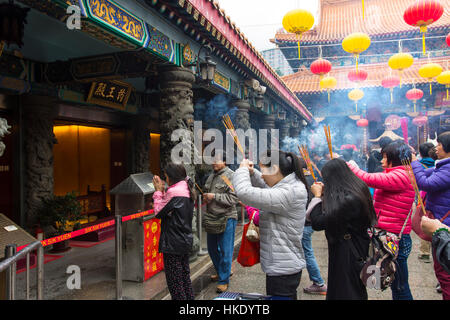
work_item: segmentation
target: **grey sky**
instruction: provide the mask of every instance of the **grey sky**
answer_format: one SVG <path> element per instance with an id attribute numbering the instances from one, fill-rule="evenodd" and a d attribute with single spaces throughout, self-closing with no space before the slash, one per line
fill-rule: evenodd
<path id="1" fill-rule="evenodd" d="M 270 43 L 269 39 L 274 37 L 276 30 L 282 28 L 282 21 L 283 17 L 288 11 L 299 8 L 307 10 L 315 16 L 315 22 L 317 23 L 318 6 L 319 0 L 229 0 L 218 0 L 220 7 L 224 9 L 226 13 L 237 25 L 255 47 L 259 51 L 275 47 L 274 44 Z"/>

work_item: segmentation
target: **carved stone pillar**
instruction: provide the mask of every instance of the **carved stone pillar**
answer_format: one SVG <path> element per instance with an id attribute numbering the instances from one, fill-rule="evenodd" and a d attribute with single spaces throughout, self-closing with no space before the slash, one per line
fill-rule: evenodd
<path id="1" fill-rule="evenodd" d="M 160 111 L 161 151 L 160 150 L 162 168 L 167 163 L 171 161 L 171 153 L 173 148 L 179 144 L 183 145 L 182 151 L 191 150 L 190 157 L 190 163 L 186 163 L 185 166 L 188 176 L 195 180 L 194 152 L 195 152 L 193 128 L 194 122 L 194 111 L 192 86 L 195 81 L 195 74 L 190 70 L 185 68 L 173 66 L 164 66 L 159 69 L 159 75 L 161 92 Z M 192 225 L 193 231 L 194 241 L 190 257 L 191 262 L 197 259 L 197 254 L 200 247 L 199 240 L 197 236 L 197 221 L 195 212 Z M 188 137 L 172 142 L 171 137 L 173 132 L 179 129 L 184 129 Z"/>
<path id="2" fill-rule="evenodd" d="M 248 101 L 246 100 L 238 100 L 234 102 L 234 104 L 237 108 L 236 121 L 236 128 L 241 128 L 239 129 L 247 130 L 251 127 L 250 122 L 250 117 L 249 113 L 250 105 Z"/>
<path id="3" fill-rule="evenodd" d="M 286 121 L 281 121 L 279 125 L 280 135 L 280 139 L 282 142 L 284 138 L 289 136 L 290 134 L 290 130 L 291 128 L 288 122 Z"/>
<path id="4" fill-rule="evenodd" d="M 271 129 L 276 129 L 275 124 L 275 115 L 271 114 L 269 115 L 265 115 L 263 119 L 263 121 L 262 128 L 268 130 L 268 136 L 267 138 L 268 144 L 267 148 L 272 149 L 279 149 L 279 139 L 275 139 L 277 138 L 271 134 Z"/>
<path id="5" fill-rule="evenodd" d="M 53 120 L 56 115 L 57 106 L 54 99 L 48 97 L 34 96 L 26 96 L 23 98 L 24 122 L 24 146 L 25 152 L 24 157 L 25 161 L 24 165 L 25 173 L 24 186 L 26 222 L 29 227 L 38 222 L 37 212 L 42 204 L 42 200 L 51 197 L 54 191 L 53 152 L 53 145 L 57 142 L 53 132 Z"/>
<path id="6" fill-rule="evenodd" d="M 148 116 L 144 115 L 139 115 L 133 122 L 133 146 L 132 148 L 133 152 L 132 173 L 143 173 L 149 171 L 149 166 L 150 162 L 149 158 L 150 138 L 149 122 L 150 120 Z"/>
<path id="7" fill-rule="evenodd" d="M 9 126 L 6 119 L 0 118 L 0 158 L 2 156 L 6 148 L 5 144 L 1 141 L 1 140 L 6 134 L 10 134 L 10 132 L 8 130 L 12 127 L 10 126 Z"/>
<path id="8" fill-rule="evenodd" d="M 296 138 L 298 138 L 301 132 L 302 128 L 300 127 L 293 127 L 290 129 L 290 133 L 291 137 Z"/>

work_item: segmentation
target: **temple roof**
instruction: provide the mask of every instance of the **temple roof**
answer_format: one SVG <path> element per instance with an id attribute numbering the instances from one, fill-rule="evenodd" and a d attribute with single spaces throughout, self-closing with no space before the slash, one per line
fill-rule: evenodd
<path id="1" fill-rule="evenodd" d="M 313 29 L 303 34 L 301 41 L 303 43 L 329 43 L 339 41 L 343 39 L 350 34 L 356 32 L 364 32 L 374 37 L 380 37 L 401 34 L 415 33 L 419 32 L 419 28 L 410 26 L 404 21 L 403 16 L 406 9 L 412 2 L 412 0 L 365 0 L 365 17 L 363 22 L 362 15 L 362 0 L 320 0 L 320 6 L 319 21 Z M 446 0 L 440 2 L 444 7 L 444 13 L 440 19 L 429 26 L 429 30 L 444 28 L 450 26 L 450 1 Z M 297 36 L 291 33 L 287 33 L 282 29 L 275 34 L 275 38 L 270 41 L 276 43 L 283 42 L 297 42 Z"/>
<path id="2" fill-rule="evenodd" d="M 314 74 L 308 68 L 302 68 L 299 72 L 286 76 L 282 78 L 293 92 L 306 94 L 311 93 L 317 93 L 321 92 L 319 83 L 320 81 L 319 76 Z M 421 66 L 430 62 L 440 64 L 445 71 L 449 58 L 444 56 L 430 59 L 415 59 L 414 64 L 409 68 L 402 72 L 402 84 L 412 84 L 429 83 L 428 79 L 420 77 L 418 71 Z M 364 82 L 360 84 L 359 88 L 366 88 L 381 87 L 381 81 L 390 74 L 390 69 L 387 63 L 378 63 L 376 64 L 368 64 L 360 65 L 360 68 L 368 72 L 368 78 Z M 336 88 L 330 91 L 343 90 L 349 90 L 357 87 L 357 84 L 348 80 L 348 71 L 355 70 L 355 65 L 342 67 L 334 67 L 329 74 L 337 79 L 337 84 Z M 392 71 L 392 75 L 398 75 L 398 71 Z"/>

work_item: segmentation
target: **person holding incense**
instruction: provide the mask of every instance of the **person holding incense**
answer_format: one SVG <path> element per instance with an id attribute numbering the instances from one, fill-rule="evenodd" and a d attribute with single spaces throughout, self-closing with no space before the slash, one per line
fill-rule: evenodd
<path id="1" fill-rule="evenodd" d="M 325 230 L 325 234 L 328 242 L 328 287 L 326 300 L 367 300 L 368 296 L 366 288 L 360 277 L 362 266 L 360 262 L 365 260 L 369 249 L 370 240 L 367 229 L 376 223 L 376 215 L 369 190 L 366 184 L 353 173 L 342 159 L 333 159 L 322 168 L 323 183 L 315 183 L 311 188 L 314 198 L 308 207 L 307 216 L 311 221 L 312 227 L 315 231 Z"/>
<path id="2" fill-rule="evenodd" d="M 397 260 L 398 264 L 398 269 L 395 274 L 395 279 L 391 286 L 392 296 L 393 300 L 413 300 L 408 281 L 408 269 L 407 260 L 411 252 L 412 246 L 412 241 L 410 235 L 412 229 L 410 213 L 415 200 L 416 194 L 410 180 L 408 173 L 402 164 L 402 160 L 407 159 L 410 161 L 412 156 L 410 148 L 401 140 L 389 143 L 381 151 L 383 157 L 382 162 L 382 166 L 384 170 L 382 173 L 368 173 L 348 163 L 347 164 L 354 173 L 370 187 L 375 189 L 374 194 L 374 207 L 378 217 L 378 221 L 376 228 L 382 229 L 394 234 L 399 235 L 406 220 L 406 226 L 399 244 L 399 252 Z"/>
<path id="3" fill-rule="evenodd" d="M 205 184 L 204 189 L 203 200 L 206 204 L 206 212 L 203 219 L 204 226 L 207 233 L 207 244 L 208 252 L 212 261 L 217 274 L 210 277 L 212 281 L 218 281 L 217 292 L 220 293 L 225 292 L 228 288 L 230 279 L 234 247 L 235 232 L 238 218 L 236 207 L 239 201 L 231 186 L 227 185 L 227 181 L 231 181 L 234 172 L 226 166 L 225 159 L 225 154 L 221 151 L 216 151 L 213 164 L 212 163 L 213 172 L 208 178 Z"/>
<path id="4" fill-rule="evenodd" d="M 413 155 L 411 166 L 417 181 L 418 188 L 423 191 L 427 192 L 426 208 L 424 209 L 431 211 L 435 219 L 439 220 L 445 225 L 450 226 L 450 132 L 447 131 L 438 136 L 437 141 L 436 152 L 438 160 L 435 168 L 425 169 L 419 161 Z M 450 300 L 450 276 L 435 259 L 437 258 L 433 255 L 435 273 L 440 284 L 444 300 Z"/>
<path id="5" fill-rule="evenodd" d="M 153 195 L 154 207 L 156 218 L 161 219 L 161 234 L 159 244 L 159 252 L 163 253 L 163 257 L 167 284 L 172 300 L 194 300 L 194 293 L 190 277 L 189 254 L 192 248 L 193 241 L 192 224 L 195 196 L 192 180 L 188 177 L 184 166 L 180 164 L 168 163 L 163 170 L 168 187 L 165 191 L 165 184 L 159 176 L 154 176 L 153 181 L 156 191 Z"/>
<path id="6" fill-rule="evenodd" d="M 300 283 L 302 271 L 306 266 L 302 245 L 303 230 L 305 222 L 305 214 L 308 197 L 307 183 L 298 157 L 294 154 L 276 150 L 270 150 L 260 158 L 260 166 L 261 172 L 255 169 L 253 163 L 248 160 L 243 160 L 238 170 L 234 173 L 232 181 L 237 195 L 242 202 L 260 210 L 259 222 L 260 234 L 260 257 L 261 267 L 266 276 L 266 295 L 281 297 L 288 299 L 297 300 L 297 289 Z M 273 163 L 271 155 L 278 152 L 278 163 Z"/>

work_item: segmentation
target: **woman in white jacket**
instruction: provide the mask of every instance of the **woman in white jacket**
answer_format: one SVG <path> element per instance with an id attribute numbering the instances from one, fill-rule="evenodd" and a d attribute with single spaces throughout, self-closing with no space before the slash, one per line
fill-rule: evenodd
<path id="1" fill-rule="evenodd" d="M 305 217 L 306 206 L 308 198 L 307 183 L 301 167 L 300 159 L 294 154 L 281 151 L 268 151 L 267 157 L 261 159 L 260 164 L 261 172 L 253 168 L 253 163 L 247 160 L 242 161 L 240 168 L 233 174 L 233 183 L 236 195 L 245 204 L 260 210 L 260 258 L 262 270 L 266 273 L 266 289 L 267 295 L 289 298 L 295 300 L 297 299 L 297 289 L 300 282 L 302 269 L 306 267 L 302 246 L 302 240 Z M 272 162 L 271 153 L 278 152 L 279 157 L 278 164 Z"/>

